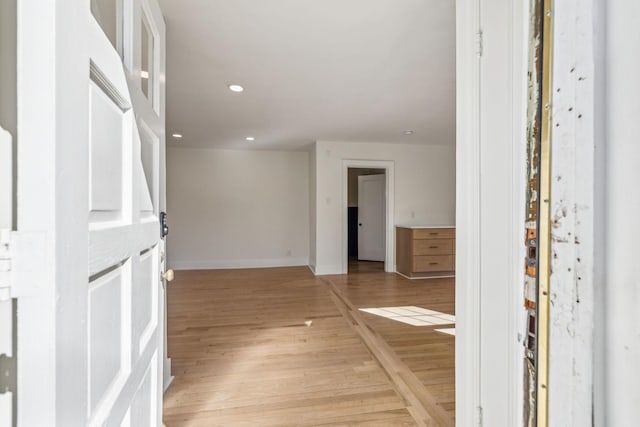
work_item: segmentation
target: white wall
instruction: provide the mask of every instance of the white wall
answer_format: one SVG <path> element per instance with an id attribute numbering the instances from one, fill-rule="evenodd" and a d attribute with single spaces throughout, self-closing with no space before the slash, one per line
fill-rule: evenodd
<path id="1" fill-rule="evenodd" d="M 167 158 L 167 196 L 170 233 L 168 237 L 168 259 L 170 268 L 181 269 L 270 267 L 289 265 L 307 265 L 309 260 L 309 153 L 303 152 L 248 151 L 194 149 L 170 147 Z"/>
<path id="2" fill-rule="evenodd" d="M 338 274 L 342 272 L 344 255 L 343 250 L 343 160 L 383 160 L 394 161 L 395 169 L 395 219 L 398 224 L 453 225 L 455 220 L 455 147 L 443 146 L 376 143 L 362 143 L 317 141 L 316 146 L 316 233 L 316 274 Z"/>
<path id="3" fill-rule="evenodd" d="M 605 329 L 602 333 L 604 354 L 604 390 L 596 389 L 599 399 L 604 398 L 604 420 L 598 415 L 596 425 L 607 426 L 624 426 L 635 425 L 640 401 L 640 389 L 637 384 L 640 377 L 640 321 L 640 265 L 638 261 L 638 238 L 640 234 L 640 222 L 637 217 L 640 210 L 640 192 L 637 187 L 640 182 L 640 146 L 637 141 L 640 130 L 640 83 L 636 77 L 640 67 L 640 57 L 637 53 L 640 48 L 640 5 L 636 2 L 610 0 L 602 3 L 606 6 L 606 24 L 604 70 L 605 88 L 605 109 L 600 111 L 605 117 L 605 153 L 597 153 L 605 158 L 604 211 L 605 229 L 603 233 L 604 241 L 598 242 L 599 254 L 605 258 L 605 282 L 600 284 L 605 297 L 598 301 L 599 305 L 604 302 Z"/>

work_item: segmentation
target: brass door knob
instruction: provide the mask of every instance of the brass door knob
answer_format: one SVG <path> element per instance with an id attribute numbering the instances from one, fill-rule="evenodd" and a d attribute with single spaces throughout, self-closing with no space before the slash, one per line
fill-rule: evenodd
<path id="1" fill-rule="evenodd" d="M 174 271 L 171 269 L 168 270 L 162 274 L 162 278 L 168 282 L 171 282 L 174 278 Z"/>

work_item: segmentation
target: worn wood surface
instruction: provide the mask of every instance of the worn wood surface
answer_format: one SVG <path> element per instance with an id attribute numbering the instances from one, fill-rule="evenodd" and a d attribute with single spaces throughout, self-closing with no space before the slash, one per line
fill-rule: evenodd
<path id="1" fill-rule="evenodd" d="M 167 426 L 276 426 L 347 425 L 375 426 L 454 425 L 454 337 L 434 332 L 432 327 L 415 327 L 361 312 L 357 308 L 368 306 L 415 305 L 453 314 L 453 279 L 413 282 L 394 274 L 380 273 L 377 263 L 350 265 L 350 275 L 316 278 L 304 267 L 243 270 L 179 271 L 168 291 L 168 314 L 169 354 L 172 358 L 175 380 L 165 395 L 164 420 Z"/>

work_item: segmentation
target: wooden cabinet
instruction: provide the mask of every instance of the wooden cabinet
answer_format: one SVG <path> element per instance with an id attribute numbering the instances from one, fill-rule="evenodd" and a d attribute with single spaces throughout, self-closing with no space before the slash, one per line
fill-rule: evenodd
<path id="1" fill-rule="evenodd" d="M 396 272 L 410 278 L 451 277 L 455 275 L 455 227 L 414 227 L 396 226 Z"/>

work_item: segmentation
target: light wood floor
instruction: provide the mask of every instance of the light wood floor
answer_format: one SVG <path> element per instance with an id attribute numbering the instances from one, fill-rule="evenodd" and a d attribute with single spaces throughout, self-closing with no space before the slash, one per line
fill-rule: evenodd
<path id="1" fill-rule="evenodd" d="M 407 280 L 397 275 L 377 272 L 358 272 L 343 276 L 314 277 L 306 267 L 269 269 L 193 271 L 179 271 L 168 289 L 168 318 L 169 354 L 172 359 L 175 380 L 165 395 L 164 420 L 167 426 L 423 426 L 454 425 L 454 337 L 433 332 L 433 327 L 415 327 L 358 311 L 360 307 L 412 305 L 453 313 L 453 280 Z"/>

